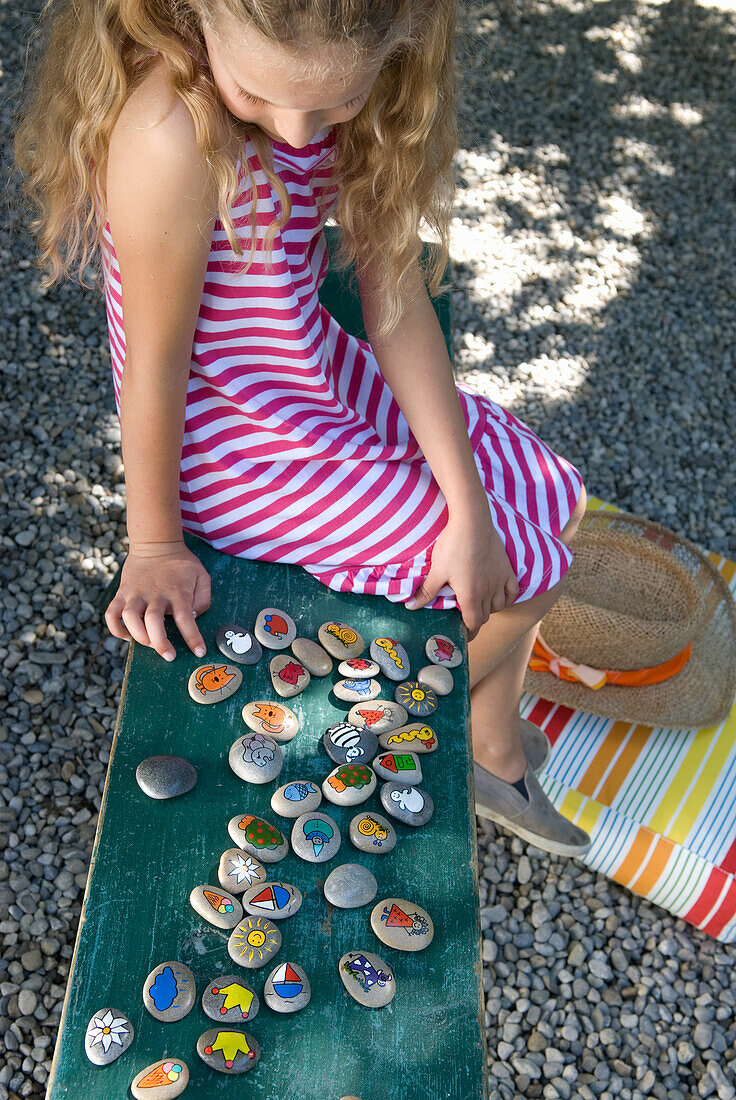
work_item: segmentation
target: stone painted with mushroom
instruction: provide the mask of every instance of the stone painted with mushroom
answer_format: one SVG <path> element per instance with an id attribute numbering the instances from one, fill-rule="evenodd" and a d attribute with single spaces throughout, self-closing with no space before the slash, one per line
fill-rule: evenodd
<path id="1" fill-rule="evenodd" d="M 189 761 L 182 757 L 174 755 L 158 755 L 146 758 L 139 763 L 136 769 L 136 781 L 143 792 L 151 798 L 159 800 L 173 798 L 188 793 L 197 783 L 197 770 Z"/>
<path id="2" fill-rule="evenodd" d="M 306 861 L 313 863 L 322 863 L 334 857 L 340 848 L 341 836 L 337 823 L 326 813 L 319 811 L 306 813 L 297 818 L 292 827 L 291 836 L 291 844 L 295 854 Z"/>
<path id="3" fill-rule="evenodd" d="M 289 654 L 278 654 L 269 661 L 269 671 L 273 688 L 281 698 L 291 698 L 301 693 L 309 685 L 311 678 L 310 673 L 303 664 Z"/>
<path id="4" fill-rule="evenodd" d="M 376 936 L 386 945 L 398 950 L 409 952 L 421 951 L 432 942 L 434 934 L 433 922 L 428 912 L 417 904 L 400 898 L 389 897 L 378 902 L 372 910 L 370 919 L 372 928 Z"/>
<path id="5" fill-rule="evenodd" d="M 209 1018 L 219 1023 L 234 1024 L 243 1024 L 247 1021 L 252 1021 L 259 1011 L 260 1004 L 259 999 L 254 989 L 240 977 L 230 974 L 211 981 L 202 994 L 201 1003 L 202 1009 Z"/>
<path id="6" fill-rule="evenodd" d="M 192 699 L 199 703 L 210 705 L 223 701 L 234 694 L 242 684 L 242 672 L 237 666 L 221 662 L 202 664 L 193 670 L 188 681 L 188 690 Z"/>
<path id="7" fill-rule="evenodd" d="M 232 895 L 222 889 L 207 885 L 194 887 L 190 893 L 189 900 L 192 907 L 196 912 L 214 926 L 223 929 L 230 929 L 236 925 L 243 915 L 243 909 L 241 903 Z"/>
<path id="8" fill-rule="evenodd" d="M 420 758 L 412 752 L 388 752 L 380 753 L 373 761 L 371 765 L 377 777 L 385 781 L 407 783 L 411 785 L 421 784 L 423 778 Z"/>
<path id="9" fill-rule="evenodd" d="M 85 1053 L 90 1062 L 99 1066 L 108 1065 L 115 1061 L 128 1049 L 134 1038 L 134 1027 L 125 1014 L 112 1007 L 104 1007 L 94 1014 L 87 1025 L 84 1042 Z"/>
<path id="10" fill-rule="evenodd" d="M 303 896 L 299 888 L 288 883 L 279 881 L 259 884 L 249 889 L 243 896 L 243 905 L 245 912 L 252 916 L 262 915 L 271 920 L 285 919 L 295 914 L 302 904 Z"/>
<path id="11" fill-rule="evenodd" d="M 374 678 L 378 676 L 381 670 L 378 664 L 374 661 L 364 657 L 345 659 L 338 665 L 338 674 L 347 678 Z"/>
<path id="12" fill-rule="evenodd" d="M 332 658 L 321 645 L 311 639 L 297 637 L 292 644 L 291 648 L 294 655 L 313 676 L 324 677 L 332 671 L 333 665 Z"/>
<path id="13" fill-rule="evenodd" d="M 377 751 L 378 742 L 375 734 L 368 729 L 360 729 L 351 723 L 339 722 L 328 727 L 323 736 L 322 743 L 327 754 L 333 762 L 338 763 L 364 762 L 369 763 Z"/>
<path id="14" fill-rule="evenodd" d="M 394 826 L 387 818 L 373 810 L 364 810 L 354 816 L 350 823 L 349 830 L 349 837 L 352 844 L 359 850 L 375 855 L 381 855 L 389 853 L 396 846 L 397 836 Z"/>
<path id="15" fill-rule="evenodd" d="M 288 853 L 289 845 L 286 834 L 266 820 L 250 814 L 234 815 L 228 823 L 228 831 L 235 844 L 243 850 L 254 856 L 264 864 L 279 862 Z"/>
<path id="16" fill-rule="evenodd" d="M 293 739 L 299 729 L 299 721 L 296 715 L 289 707 L 282 703 L 269 700 L 257 700 L 246 703 L 242 709 L 242 717 L 244 722 L 253 732 L 262 734 L 279 743 L 284 743 Z"/>
<path id="17" fill-rule="evenodd" d="M 274 792 L 271 798 L 271 807 L 274 812 L 282 816 L 295 819 L 302 814 L 317 809 L 322 801 L 322 793 L 320 787 L 310 780 L 295 780 L 280 787 Z"/>
<path id="18" fill-rule="evenodd" d="M 437 697 L 432 689 L 421 684 L 417 681 L 406 681 L 397 686 L 394 693 L 396 701 L 410 714 L 415 717 L 425 717 L 433 713 L 437 707 Z"/>
<path id="19" fill-rule="evenodd" d="M 219 651 L 231 662 L 244 665 L 252 665 L 257 663 L 262 655 L 262 647 L 253 633 L 241 625 L 234 623 L 226 623 L 219 628 L 215 637 L 215 643 Z"/>
<path id="20" fill-rule="evenodd" d="M 376 897 L 377 889 L 377 883 L 375 877 L 369 869 L 359 864 L 348 863 L 339 865 L 332 870 L 325 881 L 323 889 L 326 900 L 335 907 L 348 909 L 360 907 L 369 904 Z"/>
<path id="21" fill-rule="evenodd" d="M 438 746 L 437 736 L 433 728 L 420 721 L 415 721 L 399 728 L 379 735 L 378 741 L 382 749 L 398 751 L 409 751 L 417 755 L 434 753 Z"/>
<path id="22" fill-rule="evenodd" d="M 363 653 L 365 646 L 364 640 L 358 631 L 346 624 L 336 621 L 329 621 L 321 625 L 318 632 L 318 640 L 325 650 L 333 657 L 339 661 L 359 656 Z"/>
<path id="23" fill-rule="evenodd" d="M 394 681 L 402 681 L 407 679 L 411 671 L 408 655 L 403 645 L 396 639 L 383 637 L 372 640 L 370 647 L 370 656 L 379 666 L 384 675 Z"/>
<path id="24" fill-rule="evenodd" d="M 372 701 L 354 704 L 347 716 L 347 721 L 361 729 L 367 729 L 377 735 L 400 727 L 407 723 L 409 717 L 407 711 L 398 702 L 381 698 L 377 698 Z"/>
<path id="25" fill-rule="evenodd" d="M 230 848 L 221 854 L 218 870 L 218 881 L 223 888 L 233 894 L 240 894 L 247 889 L 266 879 L 267 875 L 264 867 L 256 857 L 238 848 Z"/>
<path id="26" fill-rule="evenodd" d="M 421 668 L 417 674 L 417 680 L 419 684 L 425 687 L 429 687 L 436 695 L 444 696 L 449 694 L 453 691 L 454 683 L 452 672 L 446 667 L 435 664 L 430 664 Z"/>
<path id="27" fill-rule="evenodd" d="M 359 679 L 353 678 L 347 678 L 339 681 L 333 686 L 333 692 L 338 699 L 348 702 L 360 702 L 374 699 L 380 694 L 381 686 L 376 679 L 366 678 Z"/>
<path id="28" fill-rule="evenodd" d="M 223 1027 L 210 1029 L 202 1034 L 197 1041 L 197 1052 L 202 1060 L 211 1068 L 225 1074 L 232 1075 L 245 1073 L 254 1068 L 260 1057 L 260 1045 L 250 1033 L 238 1029 Z"/>
<path id="29" fill-rule="evenodd" d="M 425 645 L 425 652 L 428 659 L 431 663 L 451 669 L 459 666 L 462 662 L 462 650 L 448 637 L 441 634 L 435 634 L 428 639 Z"/>
<path id="30" fill-rule="evenodd" d="M 433 801 L 428 793 L 421 788 L 401 783 L 385 783 L 381 786 L 380 797 L 382 805 L 387 812 L 396 819 L 406 824 L 419 827 L 429 821 L 432 816 L 434 808 Z"/>
<path id="31" fill-rule="evenodd" d="M 228 952 L 232 960 L 246 969 L 259 969 L 269 963 L 281 946 L 282 936 L 277 926 L 263 916 L 254 916 L 246 915 L 231 933 L 228 942 Z"/>
<path id="32" fill-rule="evenodd" d="M 371 1008 L 379 1008 L 388 1005 L 395 995 L 395 979 L 391 967 L 377 955 L 365 950 L 359 949 L 348 952 L 340 958 L 338 966 L 340 977 L 348 993 L 361 1005 Z"/>
<path id="33" fill-rule="evenodd" d="M 279 775 L 283 766 L 283 754 L 278 744 L 272 739 L 261 733 L 250 732 L 234 741 L 229 751 L 228 761 L 231 769 L 238 777 L 250 783 L 261 784 L 269 782 Z"/>
<path id="34" fill-rule="evenodd" d="M 291 645 L 297 635 L 297 630 L 293 619 L 284 610 L 272 607 L 268 607 L 261 610 L 257 616 L 254 629 L 256 638 L 263 647 L 272 650 L 279 650 L 284 649 Z"/>
<path id="35" fill-rule="evenodd" d="M 159 964 L 150 972 L 143 985 L 143 1001 L 150 1014 L 162 1022 L 177 1022 L 188 1014 L 196 1001 L 196 986 L 194 977 L 190 969 L 183 963 L 176 961 L 168 961 Z"/>
<path id="36" fill-rule="evenodd" d="M 339 765 L 323 780 L 322 791 L 327 800 L 337 805 L 348 806 L 357 805 L 367 800 L 376 788 L 377 780 L 372 768 L 366 764 L 352 762 Z"/>
<path id="37" fill-rule="evenodd" d="M 135 1100 L 172 1100 L 185 1090 L 189 1081 L 189 1072 L 187 1064 L 179 1056 L 167 1056 L 150 1064 L 137 1074 L 130 1085 L 131 1093 Z"/>
<path id="38" fill-rule="evenodd" d="M 311 997 L 311 988 L 307 974 L 301 966 L 294 962 L 282 962 L 270 973 L 264 985 L 263 996 L 266 1003 L 273 1011 L 284 1014 L 288 1014 L 298 1011 L 307 1005 Z"/>

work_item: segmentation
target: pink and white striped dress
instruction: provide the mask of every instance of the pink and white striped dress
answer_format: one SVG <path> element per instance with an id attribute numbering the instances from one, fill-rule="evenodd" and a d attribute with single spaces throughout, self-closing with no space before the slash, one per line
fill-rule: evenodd
<path id="1" fill-rule="evenodd" d="M 267 272 L 259 239 L 281 208 L 247 137 L 244 152 L 257 180 L 259 244 L 253 264 L 245 277 L 234 272 L 241 260 L 233 253 L 220 221 L 216 219 L 192 349 L 181 466 L 180 495 L 183 526 L 228 554 L 300 565 L 333 590 L 385 595 L 391 601 L 406 601 L 429 572 L 432 546 L 448 519 L 446 502 L 367 342 L 345 332 L 320 302 L 317 294 L 329 266 L 323 228 L 338 192 L 331 174 L 336 130 L 325 128 L 302 150 L 274 140 L 272 163 L 291 195 L 292 215 L 273 245 L 273 270 Z M 550 449 L 518 419 L 464 383 L 457 387 L 480 478 L 487 492 L 491 515 L 519 581 L 519 602 L 547 590 L 558 581 L 571 563 L 571 554 L 558 537 L 579 498 L 582 481 L 577 469 Z M 103 256 L 107 318 L 117 411 L 126 348 L 120 274 L 109 224 L 105 220 Z M 235 228 L 244 237 L 245 260 L 250 250 L 248 180 L 238 160 L 240 186 L 232 211 Z M 453 590 L 446 584 L 429 607 L 458 607 Z"/>

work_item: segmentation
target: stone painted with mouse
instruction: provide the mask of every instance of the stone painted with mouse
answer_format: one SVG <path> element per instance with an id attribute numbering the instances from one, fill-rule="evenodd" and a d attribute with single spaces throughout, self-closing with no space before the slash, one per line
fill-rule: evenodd
<path id="1" fill-rule="evenodd" d="M 276 778 L 281 772 L 283 765 L 283 754 L 278 744 L 272 739 L 261 733 L 250 732 L 234 742 L 229 751 L 228 761 L 231 769 L 240 778 L 252 784 L 264 784 Z"/>

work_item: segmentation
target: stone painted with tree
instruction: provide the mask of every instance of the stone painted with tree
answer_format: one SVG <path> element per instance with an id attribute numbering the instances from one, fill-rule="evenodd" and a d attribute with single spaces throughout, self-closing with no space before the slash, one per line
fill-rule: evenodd
<path id="1" fill-rule="evenodd" d="M 327 800 L 337 805 L 349 806 L 357 805 L 367 800 L 376 788 L 377 781 L 373 770 L 366 764 L 351 761 L 351 763 L 339 765 L 327 776 L 322 785 L 322 792 Z"/>

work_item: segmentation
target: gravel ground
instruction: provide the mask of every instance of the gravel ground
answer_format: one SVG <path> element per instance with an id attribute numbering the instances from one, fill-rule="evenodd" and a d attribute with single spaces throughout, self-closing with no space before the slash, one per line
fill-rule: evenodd
<path id="1" fill-rule="evenodd" d="M 736 422 L 734 297 L 736 254 L 733 55 L 736 14 L 731 3 L 540 0 L 499 0 L 486 6 L 464 3 L 468 35 L 458 43 L 462 82 L 454 247 L 457 374 L 516 413 L 581 470 L 589 491 L 672 527 L 699 543 L 736 558 L 732 426 Z M 124 496 L 102 298 L 71 283 L 40 294 L 31 235 L 4 210 L 0 266 L 5 290 L 0 329 L 2 455 L 0 678 L 0 820 L 7 850 L 0 862 L 0 1031 L 7 1051 L 0 1061 L 0 1099 L 44 1093 L 80 910 L 122 676 L 125 646 L 108 636 L 96 603 L 124 552 Z M 483 822 L 479 823 L 490 1097 L 736 1098 L 736 1036 L 732 974 L 736 948 L 721 945 L 573 861 L 553 859 Z M 3 85 L 0 115 L 4 138 L 10 129 L 28 37 L 41 0 L 24 8 L 14 1 L 0 6 Z"/>

